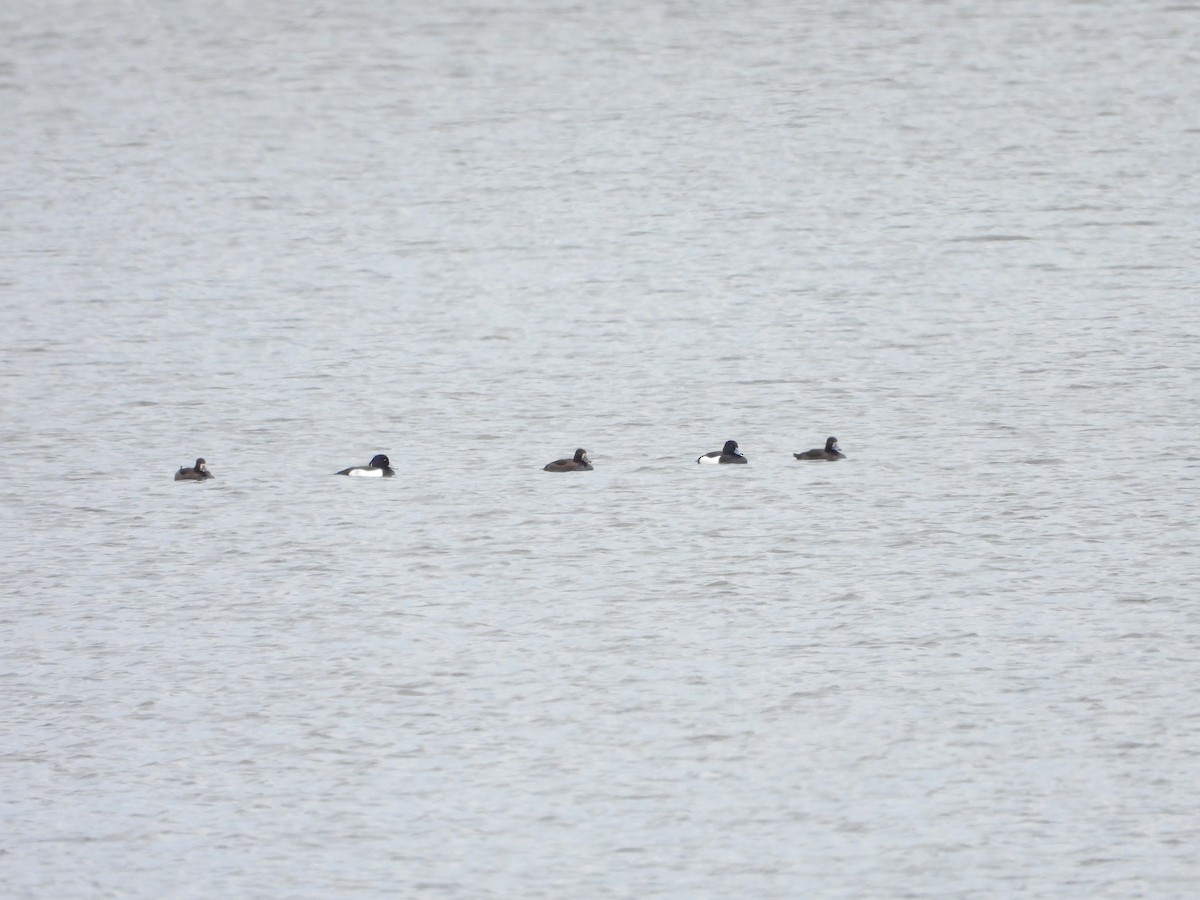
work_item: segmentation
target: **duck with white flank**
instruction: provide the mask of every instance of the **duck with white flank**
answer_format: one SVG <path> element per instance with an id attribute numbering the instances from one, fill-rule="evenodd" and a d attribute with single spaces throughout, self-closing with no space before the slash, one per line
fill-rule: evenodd
<path id="1" fill-rule="evenodd" d="M 368 465 L 364 467 L 350 467 L 335 473 L 341 475 L 367 477 L 391 477 L 395 474 L 386 455 L 380 454 L 374 456 Z"/>
<path id="2" fill-rule="evenodd" d="M 718 464 L 744 464 L 748 461 L 738 448 L 738 443 L 733 440 L 728 440 L 721 451 L 712 451 L 701 456 L 697 459 L 697 463 Z"/>

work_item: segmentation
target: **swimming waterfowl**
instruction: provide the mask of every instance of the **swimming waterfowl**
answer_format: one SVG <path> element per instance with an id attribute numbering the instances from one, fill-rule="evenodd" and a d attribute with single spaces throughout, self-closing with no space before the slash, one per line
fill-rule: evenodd
<path id="1" fill-rule="evenodd" d="M 837 438 L 832 436 L 827 438 L 824 448 L 811 449 L 802 453 L 793 453 L 794 457 L 799 460 L 835 460 L 847 458 L 837 445 Z"/>
<path id="2" fill-rule="evenodd" d="M 174 474 L 174 480 L 178 481 L 183 480 L 195 480 L 200 481 L 215 477 L 207 468 L 206 461 L 202 458 L 198 458 L 193 467 L 182 467 Z"/>
<path id="3" fill-rule="evenodd" d="M 580 448 L 576 450 L 573 458 L 556 460 L 544 466 L 544 471 L 553 472 L 588 471 L 594 470 L 584 448 Z"/>
<path id="4" fill-rule="evenodd" d="M 738 443 L 733 440 L 728 440 L 721 451 L 713 451 L 699 457 L 696 463 L 723 464 L 744 464 L 748 462 L 747 458 L 738 450 Z"/>
<path id="5" fill-rule="evenodd" d="M 391 477 L 395 474 L 390 466 L 390 462 L 387 456 L 383 454 L 376 454 L 366 467 L 350 467 L 335 473 L 341 475 L 370 477 Z"/>

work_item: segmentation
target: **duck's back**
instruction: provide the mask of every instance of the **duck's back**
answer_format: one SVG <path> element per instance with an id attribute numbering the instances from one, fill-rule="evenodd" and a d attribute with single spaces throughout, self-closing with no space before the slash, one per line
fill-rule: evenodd
<path id="1" fill-rule="evenodd" d="M 581 462 L 571 459 L 565 459 L 552 462 L 544 466 L 544 471 L 553 472 L 586 471 L 593 471 L 593 466 L 588 462 Z"/>

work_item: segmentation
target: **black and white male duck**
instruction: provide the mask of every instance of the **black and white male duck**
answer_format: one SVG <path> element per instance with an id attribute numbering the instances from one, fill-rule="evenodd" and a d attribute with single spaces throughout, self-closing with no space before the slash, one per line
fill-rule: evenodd
<path id="1" fill-rule="evenodd" d="M 712 451 L 697 458 L 697 463 L 706 464 L 744 464 L 748 461 L 738 448 L 738 443 L 733 440 L 728 440 L 721 451 Z"/>
<path id="2" fill-rule="evenodd" d="M 395 474 L 386 455 L 377 453 L 366 467 L 351 467 L 341 470 L 335 474 L 364 477 L 391 477 Z"/>

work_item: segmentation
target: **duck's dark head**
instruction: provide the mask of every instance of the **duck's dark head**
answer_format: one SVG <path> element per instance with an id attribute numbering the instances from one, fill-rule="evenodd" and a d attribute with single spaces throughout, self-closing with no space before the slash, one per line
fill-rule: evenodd
<path id="1" fill-rule="evenodd" d="M 389 468 L 390 465 L 389 457 L 383 454 L 379 454 L 373 457 L 369 465 L 370 468 Z"/>
<path id="2" fill-rule="evenodd" d="M 722 451 L 723 454 L 732 455 L 742 455 L 738 449 L 738 443 L 733 440 L 728 440 L 725 444 Z"/>
<path id="3" fill-rule="evenodd" d="M 589 462 L 586 449 L 578 448 L 575 452 L 573 459 L 573 461 L 578 463 L 583 462 Z"/>
<path id="4" fill-rule="evenodd" d="M 202 458 L 198 458 L 195 463 L 194 469 L 198 472 L 207 472 L 206 460 Z"/>
<path id="5" fill-rule="evenodd" d="M 839 449 L 837 445 L 838 439 L 832 436 L 827 438 L 825 446 L 825 450 L 827 453 L 838 452 Z"/>

